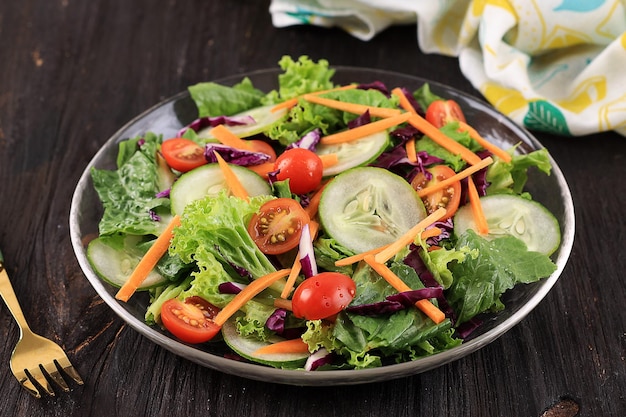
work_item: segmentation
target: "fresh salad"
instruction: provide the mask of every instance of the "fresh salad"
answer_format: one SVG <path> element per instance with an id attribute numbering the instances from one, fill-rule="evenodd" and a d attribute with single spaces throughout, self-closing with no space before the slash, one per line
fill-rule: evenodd
<path id="1" fill-rule="evenodd" d="M 464 342 L 485 316 L 506 308 L 501 295 L 518 285 L 531 283 L 551 275 L 557 268 L 550 257 L 560 245 L 560 226 L 553 215 L 524 190 L 528 168 L 550 174 L 551 165 L 545 148 L 521 155 L 483 140 L 455 101 L 434 94 L 427 83 L 415 91 L 373 80 L 368 84 L 335 85 L 328 61 L 282 57 L 276 90 L 260 92 L 247 77 L 232 87 L 209 82 L 188 87 L 199 117 L 172 138 L 149 132 L 120 142 L 116 170 L 92 169 L 91 176 L 104 208 L 97 237 L 88 244 L 87 256 L 98 277 L 119 288 L 116 298 L 124 302 L 132 296 L 150 297 L 145 319 L 148 324 L 162 327 L 180 341 L 192 344 L 225 344 L 232 358 L 284 369 L 318 370 L 368 368 L 409 361 L 450 349 Z"/>

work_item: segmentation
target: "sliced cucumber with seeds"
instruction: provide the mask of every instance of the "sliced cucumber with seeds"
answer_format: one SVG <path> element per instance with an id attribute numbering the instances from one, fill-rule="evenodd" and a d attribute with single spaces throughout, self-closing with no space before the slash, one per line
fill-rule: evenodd
<path id="1" fill-rule="evenodd" d="M 233 118 L 249 116 L 254 119 L 254 123 L 242 125 L 228 126 L 228 129 L 236 135 L 241 138 L 253 136 L 257 134 L 263 133 L 270 129 L 275 123 L 281 123 L 287 116 L 288 108 L 271 111 L 276 105 L 267 105 L 247 110 L 232 116 Z M 210 134 L 211 126 L 198 131 L 198 137 L 203 140 L 208 141 L 216 138 Z"/>
<path id="2" fill-rule="evenodd" d="M 87 257 L 96 274 L 103 280 L 116 287 L 120 287 L 126 282 L 144 254 L 135 248 L 142 241 L 140 236 L 129 235 L 122 239 L 112 238 L 105 236 L 96 238 L 89 243 L 87 250 Z M 168 280 L 156 271 L 156 270 L 152 270 L 137 290 L 145 290 L 165 283 Z"/>
<path id="3" fill-rule="evenodd" d="M 426 217 L 426 211 L 422 202 L 408 182 L 399 176 L 384 169 L 373 167 L 360 167 L 351 169 L 340 174 L 328 183 L 321 196 L 318 212 L 321 224 L 325 231 L 341 245 L 356 253 L 364 252 L 392 242 Z"/>
<path id="4" fill-rule="evenodd" d="M 331 176 L 336 175 L 351 168 L 366 165 L 374 160 L 383 153 L 389 143 L 389 136 L 387 132 L 379 132 L 357 140 L 346 143 L 331 145 L 318 145 L 315 152 L 320 155 L 327 154 L 336 154 L 338 158 L 338 164 L 330 166 L 324 169 L 323 176 Z"/>
<path id="5" fill-rule="evenodd" d="M 480 201 L 490 232 L 482 237 L 490 239 L 506 235 L 512 235 L 522 240 L 527 245 L 528 250 L 550 255 L 560 246 L 561 235 L 558 221 L 551 212 L 539 203 L 516 195 L 503 194 L 481 197 Z M 477 230 L 471 208 L 467 205 L 460 208 L 454 217 L 454 232 L 456 236 L 460 236 L 468 229 Z"/>
<path id="6" fill-rule="evenodd" d="M 218 163 L 212 163 L 197 168 L 182 175 L 173 185 L 170 192 L 171 208 L 173 214 L 181 214 L 188 203 L 202 198 L 208 195 L 215 195 L 227 187 L 221 170 Z M 270 195 L 272 191 L 270 186 L 266 180 L 256 173 L 244 167 L 235 165 L 230 165 L 230 167 L 250 196 L 266 195 Z"/>
<path id="7" fill-rule="evenodd" d="M 293 353 L 265 354 L 261 355 L 254 353 L 259 349 L 272 343 L 278 342 L 285 339 L 275 337 L 266 342 L 261 341 L 255 337 L 244 337 L 240 335 L 236 328 L 236 318 L 231 318 L 226 322 L 222 328 L 222 333 L 224 340 L 228 346 L 240 356 L 251 361 L 281 369 L 294 369 L 303 368 L 310 353 Z"/>

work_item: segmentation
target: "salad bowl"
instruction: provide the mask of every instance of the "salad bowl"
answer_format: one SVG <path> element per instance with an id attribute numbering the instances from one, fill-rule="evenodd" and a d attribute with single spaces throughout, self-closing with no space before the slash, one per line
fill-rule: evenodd
<path id="1" fill-rule="evenodd" d="M 73 196 L 70 213 L 70 232 L 73 249 L 83 272 L 97 293 L 122 320 L 149 340 L 178 355 L 200 365 L 226 373 L 256 380 L 301 386 L 358 384 L 381 381 L 413 375 L 441 366 L 475 352 L 500 337 L 524 318 L 538 305 L 558 280 L 568 260 L 574 240 L 574 212 L 572 198 L 566 181 L 556 162 L 551 157 L 552 170 L 550 176 L 530 170 L 526 190 L 555 215 L 561 227 L 561 245 L 552 257 L 557 269 L 550 276 L 532 284 L 517 286 L 503 295 L 504 310 L 490 316 L 460 345 L 446 351 L 412 361 L 369 369 L 316 371 L 284 370 L 229 359 L 224 355 L 229 351 L 224 343 L 216 342 L 194 345 L 182 343 L 161 328 L 145 324 L 144 317 L 149 300 L 147 293 L 139 293 L 126 303 L 114 299 L 117 289 L 102 281 L 90 265 L 85 246 L 89 236 L 97 235 L 99 221 L 102 215 L 102 207 L 91 180 L 91 168 L 114 169 L 119 142 L 151 131 L 166 137 L 175 137 L 178 131 L 197 117 L 197 110 L 188 92 L 181 92 L 149 109 L 129 122 L 114 134 L 95 155 L 81 176 Z M 516 145 L 516 153 L 526 154 L 543 147 L 535 137 L 481 100 L 437 82 L 395 72 L 347 67 L 333 67 L 336 71 L 333 81 L 337 84 L 382 82 L 390 86 L 402 86 L 412 91 L 427 83 L 435 94 L 458 102 L 470 124 L 487 139 L 506 149 Z M 276 88 L 279 69 L 269 69 L 239 75 L 216 81 L 221 84 L 232 85 L 247 76 L 257 88 L 266 91 Z"/>

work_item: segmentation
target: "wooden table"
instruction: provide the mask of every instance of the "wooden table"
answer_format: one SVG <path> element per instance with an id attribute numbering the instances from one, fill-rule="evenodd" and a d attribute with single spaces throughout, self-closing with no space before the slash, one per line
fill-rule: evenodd
<path id="1" fill-rule="evenodd" d="M 361 42 L 338 30 L 303 27 L 276 29 L 272 26 L 267 1 L 229 1 L 25 0 L 1 2 L 0 14 L 0 242 L 16 292 L 32 329 L 62 344 L 87 382 L 55 398 L 35 399 L 20 387 L 9 371 L 8 361 L 19 332 L 4 303 L 0 305 L 0 335 L 5 341 L 0 348 L 0 415 L 5 416 L 136 416 L 145 415 L 190 416 L 526 416 L 590 416 L 626 416 L 626 294 L 625 215 L 626 138 L 610 133 L 581 138 L 569 138 L 535 135 L 548 148 L 567 178 L 575 201 L 577 233 L 571 259 L 553 290 L 529 316 L 498 340 L 472 355 L 423 374 L 386 382 L 353 386 L 305 388 L 252 381 L 200 367 L 157 346 L 123 323 L 95 293 L 79 268 L 70 244 L 68 218 L 71 196 L 82 170 L 107 138 L 135 115 L 192 84 L 246 71 L 276 66 L 282 54 L 328 59 L 332 64 L 388 69 L 430 78 L 479 96 L 463 77 L 454 58 L 423 54 L 418 50 L 415 26 L 391 28 L 370 42 Z"/>

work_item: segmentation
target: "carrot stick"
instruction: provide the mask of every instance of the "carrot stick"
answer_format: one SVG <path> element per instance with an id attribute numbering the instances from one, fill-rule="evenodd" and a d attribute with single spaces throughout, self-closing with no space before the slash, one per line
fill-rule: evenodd
<path id="1" fill-rule="evenodd" d="M 250 148 L 250 144 L 243 140 L 233 133 L 224 125 L 220 124 L 210 130 L 209 134 L 213 135 L 218 141 L 224 145 L 229 146 L 236 149 L 249 150 Z"/>
<path id="2" fill-rule="evenodd" d="M 416 139 L 412 138 L 406 142 L 405 147 L 407 155 L 408 160 L 411 162 L 416 163 L 417 161 L 417 156 L 415 144 L 415 140 Z"/>
<path id="3" fill-rule="evenodd" d="M 402 108 L 408 112 L 410 112 L 413 114 L 417 114 L 416 110 L 409 101 L 405 94 L 404 94 L 400 88 L 397 87 L 392 90 L 392 94 L 396 95 L 399 99 L 399 103 L 401 108 Z"/>
<path id="4" fill-rule="evenodd" d="M 395 289 L 399 292 L 411 291 L 411 288 L 405 283 L 383 263 L 376 262 L 374 255 L 369 255 L 364 258 L 365 262 L 369 265 L 379 274 Z M 419 309 L 433 321 L 438 324 L 442 322 L 445 318 L 445 314 L 428 300 L 426 298 L 418 301 L 415 305 Z"/>
<path id="5" fill-rule="evenodd" d="M 275 163 L 273 162 L 265 162 L 260 164 L 247 166 L 246 168 L 247 168 L 255 172 L 267 180 L 269 173 L 275 171 Z"/>
<path id="6" fill-rule="evenodd" d="M 427 239 L 431 237 L 434 237 L 439 236 L 442 232 L 441 228 L 436 227 L 432 227 L 432 228 L 424 230 L 421 235 L 421 239 Z"/>
<path id="7" fill-rule="evenodd" d="M 274 307 L 284 309 L 289 311 L 293 311 L 292 301 L 284 298 L 278 298 L 274 299 Z"/>
<path id="8" fill-rule="evenodd" d="M 314 194 L 310 197 L 309 204 L 304 209 L 307 213 L 311 219 L 314 218 L 317 213 L 322 194 L 324 189 L 328 183 L 327 181 L 326 183 L 316 190 Z"/>
<path id="9" fill-rule="evenodd" d="M 501 148 L 485 139 L 472 127 L 465 122 L 459 121 L 460 130 L 468 132 L 471 138 L 477 142 L 484 148 L 492 153 L 497 156 L 505 162 L 509 163 L 512 159 L 511 155 L 507 152 Z"/>
<path id="10" fill-rule="evenodd" d="M 385 245 L 380 247 L 376 248 L 351 256 L 335 261 L 335 266 L 345 266 L 350 265 L 363 260 L 366 256 L 370 255 L 374 255 L 381 251 L 390 245 Z"/>
<path id="11" fill-rule="evenodd" d="M 468 163 L 473 165 L 479 162 L 482 159 L 473 152 L 458 142 L 450 138 L 418 114 L 413 114 L 409 120 L 409 123 L 419 130 L 439 145 L 454 154 L 460 155 L 462 159 Z"/>
<path id="12" fill-rule="evenodd" d="M 470 206 L 472 210 L 473 217 L 477 227 L 479 233 L 484 235 L 489 233 L 489 228 L 482 207 L 478 193 L 474 182 L 471 176 L 468 179 L 468 194 L 469 198 Z"/>
<path id="13" fill-rule="evenodd" d="M 293 98 L 277 104 L 270 110 L 272 113 L 278 111 L 282 109 L 294 107 L 302 96 L 298 96 Z M 342 86 L 330 89 L 307 93 L 313 95 L 318 95 L 335 91 L 339 91 L 357 88 L 357 84 L 350 84 L 348 85 Z"/>
<path id="14" fill-rule="evenodd" d="M 321 138 L 320 143 L 325 145 L 338 144 L 354 141 L 373 134 L 387 129 L 405 122 L 411 118 L 410 113 L 403 113 L 386 118 L 370 123 L 351 129 L 346 130 L 333 134 Z"/>
<path id="15" fill-rule="evenodd" d="M 292 266 L 291 271 L 281 293 L 281 298 L 286 299 L 291 292 L 294 286 L 296 280 L 301 270 L 300 252 L 298 251 L 296 257 Z M 309 223 L 309 229 L 310 235 L 312 240 L 316 240 L 315 239 L 319 230 L 319 224 L 315 221 L 311 220 Z"/>
<path id="16" fill-rule="evenodd" d="M 249 195 L 241 183 L 236 175 L 228 165 L 218 152 L 213 152 L 216 157 L 221 171 L 226 181 L 227 186 L 233 195 L 242 199 L 247 200 L 249 199 Z"/>
<path id="17" fill-rule="evenodd" d="M 414 226 L 404 234 L 375 255 L 375 261 L 379 263 L 384 263 L 387 261 L 403 248 L 405 247 L 414 241 L 416 235 L 424 229 L 445 215 L 446 211 L 444 208 L 439 208 Z"/>
<path id="18" fill-rule="evenodd" d="M 369 110 L 370 116 L 385 118 L 401 114 L 401 110 L 397 109 L 387 108 L 370 106 L 330 99 L 311 94 L 307 94 L 302 97 L 307 101 L 353 114 L 362 114 Z"/>
<path id="19" fill-rule="evenodd" d="M 493 163 L 493 159 L 491 157 L 487 157 L 479 162 L 442 181 L 417 191 L 418 196 L 422 198 L 427 195 L 445 188 L 454 183 L 460 180 L 469 176 Z"/>
<path id="20" fill-rule="evenodd" d="M 139 262 L 127 280 L 118 291 L 115 298 L 125 302 L 130 298 L 145 279 L 168 249 L 173 235 L 173 230 L 180 225 L 180 215 L 175 215 L 162 233 L 157 238 L 153 244 Z"/>
<path id="21" fill-rule="evenodd" d="M 291 271 L 287 278 L 287 280 L 282 290 L 280 297 L 283 299 L 287 299 L 289 296 L 294 286 L 296 280 L 301 270 L 300 252 L 299 251 L 296 255 L 294 262 L 291 268 Z"/>
<path id="22" fill-rule="evenodd" d="M 338 156 L 335 152 L 330 154 L 324 154 L 318 155 L 322 162 L 324 168 L 327 168 L 332 166 L 338 164 L 339 161 Z"/>
<path id="23" fill-rule="evenodd" d="M 309 353 L 308 344 L 304 342 L 300 337 L 296 339 L 291 339 L 278 342 L 271 344 L 265 346 L 260 348 L 253 352 L 253 355 L 285 354 L 292 353 Z"/>
<path id="24" fill-rule="evenodd" d="M 257 278 L 249 284 L 237 294 L 233 298 L 215 317 L 212 321 L 220 327 L 245 304 L 265 289 L 275 282 L 289 275 L 290 269 L 282 269 Z"/>

